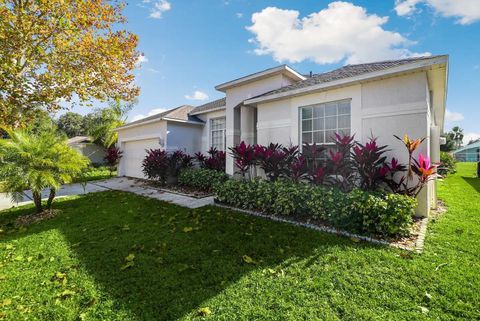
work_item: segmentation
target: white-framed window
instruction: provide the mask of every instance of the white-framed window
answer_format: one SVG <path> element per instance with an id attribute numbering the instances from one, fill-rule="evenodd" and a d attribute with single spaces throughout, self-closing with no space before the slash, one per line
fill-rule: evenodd
<path id="1" fill-rule="evenodd" d="M 335 141 L 335 132 L 344 135 L 351 135 L 351 99 L 343 100 L 300 107 L 300 117 L 299 121 L 300 133 L 300 147 L 307 143 L 310 144 L 316 143 L 322 145 L 333 145 Z"/>
<path id="2" fill-rule="evenodd" d="M 225 151 L 226 141 L 226 118 L 224 117 L 220 117 L 222 118 L 218 118 L 210 119 L 210 147 L 213 147 L 220 151 Z"/>

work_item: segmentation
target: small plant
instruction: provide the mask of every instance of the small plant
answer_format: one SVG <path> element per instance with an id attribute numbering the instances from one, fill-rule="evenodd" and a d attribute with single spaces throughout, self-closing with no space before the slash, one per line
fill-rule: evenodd
<path id="1" fill-rule="evenodd" d="M 168 174 L 171 176 L 175 178 L 179 175 L 181 170 L 187 168 L 192 167 L 193 165 L 193 157 L 192 157 L 182 151 L 178 150 L 167 156 L 169 157 L 168 158 L 168 165 L 169 163 Z"/>
<path id="2" fill-rule="evenodd" d="M 229 149 L 234 159 L 234 163 L 240 174 L 241 174 L 244 179 L 249 172 L 251 167 L 255 165 L 256 161 L 256 151 L 254 146 L 247 144 L 243 141 L 238 145 Z"/>
<path id="3" fill-rule="evenodd" d="M 42 197 L 41 193 L 45 189 L 49 189 L 49 195 L 45 208 L 50 209 L 57 192 L 61 185 L 72 182 L 89 164 L 89 160 L 68 146 L 65 138 L 52 129 L 45 129 L 37 133 L 20 130 L 3 129 L 8 133 L 10 140 L 0 140 L 0 181 L 2 181 L 3 189 L 15 200 L 20 200 L 24 194 L 24 190 L 31 189 L 37 214 L 43 211 Z"/>
<path id="4" fill-rule="evenodd" d="M 159 149 L 151 149 L 147 150 L 147 154 L 144 159 L 142 163 L 142 170 L 146 177 L 150 179 L 158 180 L 161 184 L 165 184 L 168 177 L 169 164 L 169 160 L 166 151 Z"/>
<path id="5" fill-rule="evenodd" d="M 107 148 L 104 158 L 104 159 L 109 167 L 110 171 L 110 175 L 113 175 L 113 173 L 117 168 L 119 162 L 121 158 L 123 153 L 118 147 L 114 146 Z"/>
<path id="6" fill-rule="evenodd" d="M 437 170 L 440 175 L 444 175 L 453 174 L 456 172 L 456 160 L 450 153 L 442 151 L 440 153 L 440 164 Z"/>
<path id="7" fill-rule="evenodd" d="M 259 166 L 264 170 L 265 174 L 270 181 L 276 181 L 280 177 L 290 177 L 290 166 L 293 162 L 298 154 L 298 146 L 293 146 L 289 148 L 284 147 L 279 144 L 275 144 L 271 143 L 268 147 L 257 145 L 255 147 L 255 158 L 258 162 Z"/>
<path id="8" fill-rule="evenodd" d="M 385 163 L 387 157 L 383 155 L 387 150 L 387 146 L 378 146 L 375 138 L 370 138 L 369 142 L 364 145 L 357 142 L 353 149 L 352 157 L 356 171 L 358 172 L 360 183 L 360 187 L 365 190 L 373 191 L 378 190 L 381 184 L 385 182 L 385 177 L 388 172 Z"/>
<path id="9" fill-rule="evenodd" d="M 198 162 L 201 168 L 225 172 L 226 153 L 223 151 L 218 151 L 215 147 L 211 147 L 208 152 L 209 156 L 208 157 L 199 152 L 195 154 L 195 158 Z"/>
<path id="10" fill-rule="evenodd" d="M 326 166 L 328 177 L 325 178 L 328 185 L 337 187 L 346 192 L 351 191 L 355 184 L 357 176 L 351 155 L 351 150 L 355 144 L 354 140 L 354 136 L 335 134 L 335 146 L 334 150 L 330 149 L 327 159 Z"/>
<path id="11" fill-rule="evenodd" d="M 181 171 L 179 176 L 178 181 L 180 185 L 185 186 L 191 187 L 199 190 L 207 192 L 211 192 L 215 186 L 224 182 L 228 179 L 228 175 L 226 173 L 215 170 L 207 169 L 199 169 L 189 168 Z"/>

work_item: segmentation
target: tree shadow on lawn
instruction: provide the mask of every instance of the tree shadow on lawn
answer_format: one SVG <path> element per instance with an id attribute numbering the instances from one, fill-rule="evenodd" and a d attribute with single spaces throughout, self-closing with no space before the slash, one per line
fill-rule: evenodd
<path id="1" fill-rule="evenodd" d="M 478 192 L 480 193 L 480 178 L 474 177 L 468 177 L 462 176 L 463 180 L 464 180 Z"/>
<path id="2" fill-rule="evenodd" d="M 215 207 L 208 207 L 192 210 L 122 192 L 93 193 L 76 199 L 58 201 L 55 206 L 64 212 L 52 220 L 31 226 L 26 233 L 37 233 L 47 229 L 57 228 L 63 233 L 85 268 L 108 295 L 115 300 L 115 309 L 132 311 L 140 320 L 169 320 L 179 318 L 196 310 L 203 302 L 216 295 L 245 275 L 266 267 L 286 266 L 302 260 L 308 262 L 327 254 L 352 246 L 374 247 L 368 244 L 354 245 L 347 239 L 285 224 L 270 221 Z M 134 253 L 133 266 L 122 269 L 127 262 L 126 257 Z M 245 262 L 243 255 L 251 257 L 255 263 Z"/>

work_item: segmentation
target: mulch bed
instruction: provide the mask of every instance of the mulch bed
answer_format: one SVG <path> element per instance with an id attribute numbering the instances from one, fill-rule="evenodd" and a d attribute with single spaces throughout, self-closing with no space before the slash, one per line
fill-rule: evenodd
<path id="1" fill-rule="evenodd" d="M 38 223 L 42 221 L 48 220 L 54 217 L 60 213 L 61 213 L 61 210 L 49 209 L 51 210 L 44 210 L 43 212 L 26 215 L 22 215 L 16 218 L 14 224 L 14 226 L 19 227 L 25 227 L 32 224 Z"/>
<path id="2" fill-rule="evenodd" d="M 410 251 L 422 252 L 425 237 L 428 218 L 414 218 L 412 226 L 410 230 L 411 234 L 407 237 L 392 239 L 388 239 L 371 236 L 360 235 L 342 230 L 336 229 L 324 221 L 317 219 L 313 219 L 309 217 L 290 217 L 265 214 L 259 211 L 240 209 L 220 202 L 215 199 L 215 204 L 218 206 L 223 207 L 242 212 L 247 214 L 287 223 L 312 229 L 344 236 L 351 238 L 355 242 L 364 241 L 382 245 L 386 245 Z M 440 208 L 440 203 L 439 208 L 434 212 L 438 212 Z"/>

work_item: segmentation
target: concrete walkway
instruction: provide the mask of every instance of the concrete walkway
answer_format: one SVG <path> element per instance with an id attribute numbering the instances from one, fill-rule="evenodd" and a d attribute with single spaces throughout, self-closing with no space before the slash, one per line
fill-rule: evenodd
<path id="1" fill-rule="evenodd" d="M 181 206 L 191 208 L 196 208 L 213 204 L 213 196 L 199 199 L 187 196 L 161 191 L 147 185 L 140 180 L 122 177 L 116 177 L 111 179 L 89 182 L 85 185 L 77 183 L 62 186 L 57 193 L 57 197 L 79 195 L 89 193 L 106 191 L 111 190 L 115 190 L 129 192 L 163 201 L 169 202 Z M 26 191 L 25 194 L 24 200 L 18 203 L 12 203 L 10 198 L 5 193 L 0 193 L 0 210 L 8 209 L 12 207 L 31 203 L 32 196 L 30 191 Z M 49 191 L 45 190 L 42 194 L 42 198 L 47 198 Z"/>

